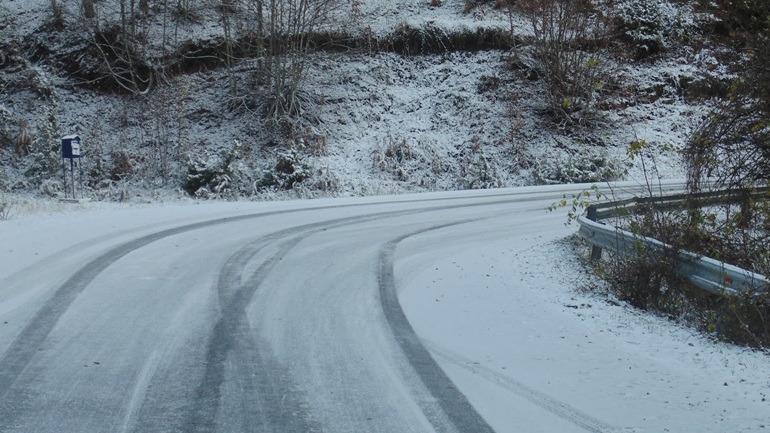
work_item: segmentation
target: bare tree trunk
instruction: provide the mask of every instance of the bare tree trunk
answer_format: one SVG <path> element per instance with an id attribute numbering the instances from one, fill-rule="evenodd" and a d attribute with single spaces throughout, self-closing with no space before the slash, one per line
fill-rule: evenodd
<path id="1" fill-rule="evenodd" d="M 135 4 L 135 0 L 130 0 L 130 34 L 131 38 L 134 38 L 136 34 L 136 21 Z"/>
<path id="2" fill-rule="evenodd" d="M 162 48 L 164 57 L 165 57 L 167 48 L 167 32 L 168 10 L 168 0 L 164 0 L 163 5 L 163 13 L 162 36 Z"/>
<path id="3" fill-rule="evenodd" d="M 121 28 L 124 34 L 125 34 L 127 29 L 126 18 L 126 5 L 125 0 L 120 0 L 120 10 L 121 24 Z"/>
<path id="4" fill-rule="evenodd" d="M 82 3 L 83 10 L 84 16 L 85 18 L 90 19 L 94 18 L 96 16 L 95 11 L 94 4 L 93 0 L 83 0 Z"/>
<path id="5" fill-rule="evenodd" d="M 260 83 L 264 75 L 263 73 L 264 65 L 264 39 L 265 35 L 264 30 L 264 4 L 263 0 L 256 0 L 257 12 L 257 52 L 258 54 L 257 83 Z"/>
<path id="6" fill-rule="evenodd" d="M 57 22 L 61 22 L 62 16 L 62 12 L 61 7 L 58 3 L 57 0 L 51 0 L 51 8 L 53 16 L 53 19 Z"/>
<path id="7" fill-rule="evenodd" d="M 220 10 L 222 21 L 223 31 L 225 39 L 225 59 L 231 95 L 236 97 L 237 89 L 236 80 L 233 68 L 233 38 L 231 14 L 234 12 L 232 2 L 229 0 L 223 0 L 220 6 Z"/>

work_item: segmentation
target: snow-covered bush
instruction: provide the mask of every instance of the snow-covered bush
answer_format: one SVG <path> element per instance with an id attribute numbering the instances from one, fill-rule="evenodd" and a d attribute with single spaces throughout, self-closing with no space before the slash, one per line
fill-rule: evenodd
<path id="1" fill-rule="evenodd" d="M 618 5 L 616 20 L 618 29 L 629 42 L 635 46 L 636 56 L 642 58 L 655 54 L 663 50 L 664 43 L 663 39 L 665 17 L 659 0 L 636 0 L 634 1 L 624 1 Z"/>
<path id="2" fill-rule="evenodd" d="M 627 165 L 619 159 L 611 157 L 607 152 L 590 150 L 586 148 L 576 153 L 562 152 L 549 152 L 536 160 L 533 174 L 536 181 L 542 184 L 554 184 L 583 183 L 618 180 L 627 172 Z"/>
<path id="3" fill-rule="evenodd" d="M 623 39 L 633 47 L 635 56 L 640 59 L 645 58 L 661 53 L 670 47 L 674 41 L 682 38 L 690 31 L 693 24 L 687 22 L 684 18 L 684 11 L 664 0 L 624 0 L 618 4 L 613 15 L 617 31 Z"/>
<path id="4" fill-rule="evenodd" d="M 46 179 L 41 183 L 40 187 L 40 191 L 44 196 L 53 197 L 59 197 L 62 193 L 64 189 L 63 185 L 61 181 L 57 179 Z"/>
<path id="5" fill-rule="evenodd" d="M 6 147 L 11 143 L 12 139 L 12 135 L 10 127 L 12 124 L 12 115 L 10 111 L 2 104 L 0 104 L 0 148 Z"/>
<path id="6" fill-rule="evenodd" d="M 187 175 L 182 187 L 188 194 L 198 197 L 205 198 L 230 197 L 238 195 L 245 188 L 241 188 L 241 182 L 247 180 L 247 170 L 241 159 L 241 145 L 237 140 L 232 147 L 224 150 L 215 155 L 207 154 L 194 156 L 188 165 Z"/>
<path id="7" fill-rule="evenodd" d="M 328 167 L 321 167 L 316 169 L 313 175 L 309 181 L 308 189 L 319 191 L 323 191 L 327 193 L 335 193 L 340 191 L 341 185 L 339 177 Z"/>
<path id="8" fill-rule="evenodd" d="M 311 166 L 306 160 L 304 155 L 296 149 L 292 149 L 291 151 L 279 154 L 273 170 L 268 170 L 264 171 L 262 179 L 258 182 L 258 186 L 262 189 L 274 188 L 286 190 L 293 189 L 297 187 L 304 181 L 313 175 L 313 171 Z"/>
<path id="9" fill-rule="evenodd" d="M 415 160 L 415 153 L 406 138 L 396 139 L 389 137 L 383 146 L 375 148 L 373 152 L 373 165 L 378 170 L 392 174 L 400 181 L 406 181 L 408 178 Z"/>
<path id="10" fill-rule="evenodd" d="M 430 140 L 423 140 L 414 147 L 406 137 L 399 138 L 388 136 L 382 145 L 372 151 L 373 165 L 375 169 L 393 176 L 396 180 L 409 183 L 423 187 L 428 187 L 435 183 L 436 177 L 447 171 L 447 163 Z"/>
<path id="11" fill-rule="evenodd" d="M 0 193 L 0 220 L 6 220 L 10 217 L 13 207 L 13 203 L 9 197 L 4 193 Z"/>
<path id="12" fill-rule="evenodd" d="M 115 151 L 111 153 L 111 162 L 109 170 L 109 176 L 112 181 L 119 181 L 125 179 L 131 174 L 133 167 L 130 156 L 125 151 Z"/>
<path id="13" fill-rule="evenodd" d="M 295 145 L 301 148 L 306 152 L 312 155 L 318 156 L 325 155 L 328 149 L 328 141 L 326 136 L 313 127 L 308 125 L 304 129 L 300 136 L 295 138 Z"/>
<path id="14" fill-rule="evenodd" d="M 487 155 L 480 147 L 477 151 L 471 153 L 468 160 L 464 178 L 465 188 L 472 189 L 481 189 L 498 188 L 503 186 L 503 181 L 500 176 L 500 172 L 494 160 Z"/>

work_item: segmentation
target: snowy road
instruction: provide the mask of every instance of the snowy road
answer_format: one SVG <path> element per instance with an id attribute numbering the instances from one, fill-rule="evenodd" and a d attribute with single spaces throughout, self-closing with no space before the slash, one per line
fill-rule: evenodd
<path id="1" fill-rule="evenodd" d="M 438 316 L 418 300 L 426 269 L 437 269 L 444 261 L 468 251 L 485 251 L 488 245 L 529 246 L 548 243 L 575 231 L 563 226 L 564 213 L 545 213 L 545 207 L 562 197 L 565 186 L 391 197 L 266 203 L 229 203 L 64 213 L 3 222 L 0 231 L 0 432 L 438 432 L 533 431 L 532 422 L 549 431 L 643 431 L 620 428 L 611 410 L 570 403 L 575 390 L 558 391 L 505 376 L 474 360 L 478 353 L 471 343 L 452 348 L 455 332 L 473 334 L 475 328 L 458 314 Z M 537 308 L 511 321 L 524 324 L 548 313 Z M 463 282 L 448 272 L 441 275 L 450 287 L 461 287 Z M 521 401 L 519 414 L 500 405 L 503 400 Z M 517 347 L 519 353 L 543 349 L 535 344 Z M 536 422 L 524 411 L 531 405 L 538 409 Z M 470 318 L 481 324 L 489 318 L 482 311 Z M 561 362 L 568 364 L 585 349 L 577 349 Z M 507 265 L 520 271 L 528 265 L 511 261 Z"/>

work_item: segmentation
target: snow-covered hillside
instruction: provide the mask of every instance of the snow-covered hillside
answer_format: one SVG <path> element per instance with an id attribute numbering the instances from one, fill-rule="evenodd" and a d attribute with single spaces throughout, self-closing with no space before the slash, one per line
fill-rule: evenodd
<path id="1" fill-rule="evenodd" d="M 63 195 L 58 176 L 43 184 L 29 179 L 29 157 L 20 157 L 13 144 L 26 125 L 27 132 L 40 138 L 47 111 L 55 114 L 60 134 L 78 132 L 83 140 L 88 195 L 95 199 L 122 200 L 186 194 L 182 189 L 190 163 L 200 170 L 226 165 L 228 194 L 216 194 L 211 186 L 197 195 L 269 198 L 281 196 L 358 195 L 603 180 L 610 178 L 643 179 L 639 163 L 625 156 L 632 140 L 646 140 L 654 156 L 659 177 L 681 176 L 680 162 L 676 151 L 708 111 L 708 102 L 696 88 L 709 78 L 727 76 L 710 47 L 673 46 L 661 55 L 645 61 L 605 59 L 614 87 L 593 125 L 579 130 L 557 126 L 544 114 L 545 100 L 542 80 L 532 80 L 514 67 L 522 47 L 504 51 L 489 49 L 461 51 L 449 46 L 444 54 L 407 55 L 363 49 L 322 51 L 310 56 L 305 92 L 311 102 L 306 109 L 309 121 L 288 140 L 278 143 L 267 133 L 259 114 L 234 103 L 228 93 L 230 71 L 223 68 L 175 74 L 144 97 L 101 92 L 79 85 L 60 70 L 45 49 L 64 49 L 66 31 L 51 30 L 49 0 L 7 0 L 0 4 L 4 33 L 14 51 L 0 72 L 5 94 L 1 109 L 5 124 L 4 169 L 0 174 L 0 186 L 5 191 Z M 409 28 L 427 34 L 486 30 L 512 33 L 513 40 L 526 41 L 531 32 L 526 21 L 495 8 L 493 2 L 480 2 L 467 13 L 464 0 L 448 0 L 433 8 L 428 2 L 367 0 L 340 5 L 329 28 L 384 38 Z M 174 40 L 201 43 L 222 35 L 215 11 L 200 0 L 197 19 L 174 27 Z M 704 18 L 688 4 L 666 5 L 665 11 L 679 20 L 663 20 L 665 25 L 688 29 Z M 283 158 L 302 174 L 292 191 L 281 191 L 285 185 L 264 181 L 266 173 L 277 172 Z M 78 1 L 61 2 L 66 29 L 78 26 Z M 234 67 L 237 79 L 248 80 L 249 58 Z M 116 13 L 115 4 L 103 3 L 104 15 Z M 224 151 L 235 161 L 222 163 Z M 30 46 L 39 51 L 25 53 Z"/>

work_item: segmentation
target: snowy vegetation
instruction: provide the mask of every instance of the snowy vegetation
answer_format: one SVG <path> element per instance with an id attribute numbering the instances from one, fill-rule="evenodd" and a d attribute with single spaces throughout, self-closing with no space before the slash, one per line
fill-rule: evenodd
<path id="1" fill-rule="evenodd" d="M 729 32 L 714 38 L 714 28 L 725 22 L 723 8 L 685 2 L 652 1 L 603 3 L 533 0 L 519 2 L 446 0 L 441 2 L 302 0 L 188 0 L 32 1 L 6 0 L 0 4 L 0 29 L 3 33 L 0 84 L 6 97 L 0 107 L 0 151 L 6 163 L 0 177 L 1 191 L 56 196 L 63 194 L 55 153 L 59 136 L 78 131 L 83 141 L 87 196 L 116 201 L 175 194 L 200 197 L 253 198 L 387 193 L 605 180 L 639 176 L 640 170 L 625 158 L 627 145 L 636 137 L 672 148 L 681 147 L 720 94 L 728 89 L 740 57 L 733 54 Z M 678 177 L 684 172 L 677 152 L 660 155 L 661 173 Z M 287 155 L 300 162 L 297 174 L 283 172 Z"/>

